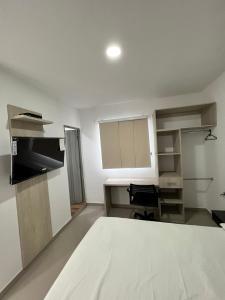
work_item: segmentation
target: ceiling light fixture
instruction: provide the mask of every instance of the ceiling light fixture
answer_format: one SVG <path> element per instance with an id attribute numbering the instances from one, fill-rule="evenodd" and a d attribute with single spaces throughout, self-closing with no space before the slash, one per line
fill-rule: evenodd
<path id="1" fill-rule="evenodd" d="M 111 60 L 116 60 L 120 58 L 122 54 L 122 50 L 121 47 L 117 44 L 112 44 L 110 45 L 109 45 L 106 49 L 105 53 L 108 59 L 109 58 Z"/>

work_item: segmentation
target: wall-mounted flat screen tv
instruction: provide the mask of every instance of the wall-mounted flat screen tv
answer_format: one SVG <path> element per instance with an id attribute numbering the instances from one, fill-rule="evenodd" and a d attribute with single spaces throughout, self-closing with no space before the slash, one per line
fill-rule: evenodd
<path id="1" fill-rule="evenodd" d="M 53 170 L 60 168 L 64 166 L 64 150 L 62 145 L 64 145 L 64 140 L 59 138 L 47 138 L 25 137 L 12 137 L 11 145 L 12 149 L 11 162 L 11 170 L 10 183 L 13 185 L 18 183 L 29 179 L 33 177 L 38 176 Z"/>

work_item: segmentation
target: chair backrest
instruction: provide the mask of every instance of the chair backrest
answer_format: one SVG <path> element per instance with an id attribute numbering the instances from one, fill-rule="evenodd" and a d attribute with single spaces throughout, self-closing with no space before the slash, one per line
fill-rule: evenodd
<path id="1" fill-rule="evenodd" d="M 153 185 L 140 185 L 130 184 L 130 186 L 128 190 L 130 198 L 130 204 L 138 205 L 143 206 L 158 207 L 158 192 L 157 188 Z"/>

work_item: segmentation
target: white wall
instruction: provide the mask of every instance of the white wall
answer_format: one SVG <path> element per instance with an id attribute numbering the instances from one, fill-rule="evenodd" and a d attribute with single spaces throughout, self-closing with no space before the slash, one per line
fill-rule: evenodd
<path id="1" fill-rule="evenodd" d="M 151 119 L 151 116 L 154 110 L 167 107 L 172 107 L 204 103 L 211 99 L 201 94 L 191 94 L 189 95 L 183 95 L 175 97 L 157 99 L 153 99 L 148 101 L 137 101 L 111 105 L 107 105 L 90 109 L 82 110 L 80 111 L 82 142 L 82 149 L 84 160 L 84 170 L 86 199 L 88 203 L 103 203 L 104 200 L 103 195 L 103 184 L 106 178 L 125 177 L 137 178 L 144 177 L 155 177 L 157 169 L 154 158 L 154 154 L 152 157 L 152 164 L 151 168 L 135 169 L 115 169 L 103 170 L 102 168 L 98 120 L 122 118 L 144 115 L 150 115 L 150 146 L 153 153 L 155 152 L 155 142 L 153 132 L 153 127 Z M 199 206 L 203 203 L 200 201 Z M 194 202 L 197 203 L 199 199 Z"/>
<path id="2" fill-rule="evenodd" d="M 44 118 L 55 121 L 53 125 L 46 126 L 45 136 L 64 136 L 63 125 L 67 125 L 79 127 L 79 118 L 77 112 L 73 109 L 64 107 L 50 97 L 30 85 L 26 82 L 7 72 L 0 69 L 0 131 L 1 135 L 0 150 L 0 235 L 1 239 L 0 252 L 0 264 L 1 268 L 0 275 L 0 291 L 11 281 L 22 268 L 21 254 L 15 195 L 15 191 L 14 187 L 9 185 L 10 165 L 10 144 L 7 120 L 7 104 L 15 105 L 43 113 Z M 71 217 L 69 203 L 69 194 L 66 165 L 65 167 L 48 174 L 49 180 L 49 192 L 51 211 L 52 224 L 54 235 Z"/>
<path id="3" fill-rule="evenodd" d="M 225 191 L 225 71 L 221 76 L 207 87 L 203 92 L 205 96 L 210 98 L 217 102 L 217 126 L 214 131 L 218 138 L 219 139 L 215 142 L 210 143 L 206 153 L 207 157 L 207 166 L 211 171 L 215 179 L 213 184 L 213 188 L 209 191 L 207 200 L 209 209 L 218 209 L 225 210 L 225 197 L 219 195 Z"/>

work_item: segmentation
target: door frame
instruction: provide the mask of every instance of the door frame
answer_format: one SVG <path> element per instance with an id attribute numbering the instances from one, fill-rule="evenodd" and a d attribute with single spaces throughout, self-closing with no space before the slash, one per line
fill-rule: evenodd
<path id="1" fill-rule="evenodd" d="M 66 148 L 66 138 L 65 131 L 66 133 L 66 128 L 70 128 L 74 130 L 77 130 L 78 134 L 78 143 L 79 149 L 80 163 L 81 177 L 81 181 L 83 193 L 83 199 L 82 203 L 86 205 L 86 197 L 84 181 L 83 164 L 82 152 L 81 139 L 81 132 L 79 127 L 69 126 L 70 125 L 65 125 L 63 126 L 64 130 L 65 146 Z M 67 149 L 66 151 L 66 156 L 67 154 Z"/>

